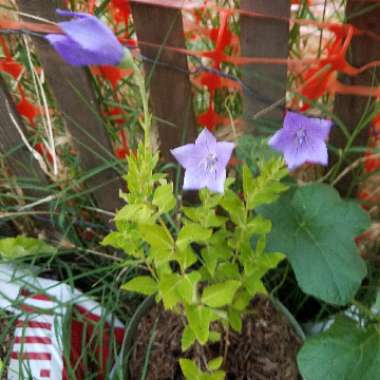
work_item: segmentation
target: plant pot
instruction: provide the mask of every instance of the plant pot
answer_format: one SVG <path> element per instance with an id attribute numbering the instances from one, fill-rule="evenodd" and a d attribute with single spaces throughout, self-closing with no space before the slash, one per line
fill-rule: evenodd
<path id="1" fill-rule="evenodd" d="M 296 355 L 302 343 L 303 337 L 303 331 L 279 301 L 260 296 L 254 299 L 250 311 L 244 320 L 241 335 L 232 331 L 223 334 L 220 342 L 203 346 L 197 345 L 183 354 L 181 350 L 181 339 L 183 328 L 183 320 L 175 314 L 164 310 L 158 305 L 145 307 L 144 312 L 139 313 L 139 323 L 135 318 L 133 322 L 135 331 L 130 331 L 129 346 L 125 348 L 125 353 L 130 352 L 128 363 L 129 380 L 183 380 L 178 360 L 184 357 L 196 360 L 200 366 L 213 358 L 220 356 L 224 357 L 224 369 L 227 374 L 226 379 L 231 380 L 255 379 L 264 380 L 295 380 L 300 379 L 296 362 Z"/>

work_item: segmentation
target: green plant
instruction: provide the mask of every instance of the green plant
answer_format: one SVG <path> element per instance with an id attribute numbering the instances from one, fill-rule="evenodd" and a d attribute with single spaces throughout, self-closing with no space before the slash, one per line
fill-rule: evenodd
<path id="1" fill-rule="evenodd" d="M 128 266 L 135 266 L 141 274 L 123 285 L 123 289 L 145 295 L 156 294 L 156 301 L 163 303 L 164 308 L 184 316 L 186 321 L 182 339 L 182 350 L 186 351 L 197 342 L 202 345 L 220 340 L 222 329 L 241 330 L 243 313 L 248 309 L 252 298 L 259 293 L 267 293 L 261 278 L 284 258 L 284 254 L 277 252 L 266 253 L 266 235 L 271 231 L 271 221 L 255 213 L 256 207 L 274 202 L 288 187 L 280 182 L 287 173 L 281 157 L 258 161 L 259 174 L 254 177 L 248 167 L 244 166 L 242 172 L 243 196 L 232 190 L 234 178 L 227 178 L 224 194 L 213 193 L 205 189 L 199 191 L 200 205 L 187 207 L 173 194 L 173 184 L 166 179 L 166 175 L 156 171 L 159 156 L 152 149 L 149 143 L 150 115 L 145 111 L 142 123 L 145 134 L 144 142 L 139 144 L 136 154 L 130 155 L 128 159 L 128 173 L 125 177 L 129 190 L 121 195 L 127 203 L 115 216 L 116 230 L 103 239 L 103 244 L 124 250 L 128 257 Z M 202 372 L 195 363 L 183 359 L 180 363 L 185 376 L 190 379 L 219 379 L 225 377 L 220 368 L 223 361 L 218 358 L 207 364 L 207 372 Z M 147 98 L 144 88 L 141 84 L 140 89 L 143 99 Z M 250 241 L 254 237 L 257 242 L 253 248 Z"/>

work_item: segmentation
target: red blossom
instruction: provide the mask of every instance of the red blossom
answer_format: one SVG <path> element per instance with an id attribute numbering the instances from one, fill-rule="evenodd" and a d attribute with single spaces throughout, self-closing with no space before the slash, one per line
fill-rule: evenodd
<path id="1" fill-rule="evenodd" d="M 126 113 L 119 107 L 113 107 L 103 113 L 107 116 L 110 116 L 111 121 L 115 124 L 120 125 L 120 124 L 124 124 L 126 120 L 124 114 Z"/>
<path id="2" fill-rule="evenodd" d="M 0 71 L 4 72 L 10 75 L 16 80 L 18 79 L 21 74 L 23 70 L 23 69 L 22 65 L 17 62 L 10 57 L 6 57 L 5 59 L 0 60 Z"/>
<path id="3" fill-rule="evenodd" d="M 115 89 L 123 78 L 132 74 L 132 70 L 124 69 L 122 69 L 112 66 L 105 65 L 103 66 L 92 67 L 92 72 L 96 75 L 100 75 L 111 83 L 112 87 Z"/>
<path id="4" fill-rule="evenodd" d="M 220 125 L 228 123 L 229 121 L 228 119 L 222 116 L 215 112 L 213 105 L 214 104 L 211 104 L 208 110 L 197 117 L 197 123 L 205 127 L 210 130 L 212 130 L 218 125 Z"/>
<path id="5" fill-rule="evenodd" d="M 302 78 L 304 83 L 299 90 L 301 95 L 311 100 L 314 100 L 329 92 L 333 92 L 338 89 L 343 90 L 336 80 L 337 72 L 340 71 L 350 75 L 355 75 L 358 70 L 354 68 L 346 61 L 346 53 L 352 39 L 352 37 L 359 32 L 350 24 L 331 24 L 327 28 L 335 34 L 335 38 L 329 41 L 325 47 L 326 53 L 326 57 L 321 59 L 317 64 L 313 65 L 304 73 Z M 300 111 L 305 111 L 309 108 L 309 104 L 305 103 Z"/>
<path id="6" fill-rule="evenodd" d="M 126 159 L 128 157 L 129 153 L 129 149 L 126 149 L 122 147 L 115 149 L 115 156 L 120 159 Z"/>
<path id="7" fill-rule="evenodd" d="M 53 162 L 53 158 L 48 149 L 41 143 L 38 143 L 34 145 L 34 149 L 40 154 L 46 158 L 51 163 Z"/>
<path id="8" fill-rule="evenodd" d="M 128 19 L 131 13 L 131 10 L 130 5 L 128 0 L 112 0 L 111 3 L 111 9 L 113 12 L 113 17 L 116 23 L 125 22 L 123 23 L 128 23 Z"/>
<path id="9" fill-rule="evenodd" d="M 41 115 L 41 111 L 39 107 L 34 105 L 30 102 L 28 101 L 24 95 L 21 95 L 21 100 L 17 103 L 16 108 L 19 113 L 26 118 L 27 118 L 31 126 L 35 127 L 35 118 L 40 115 Z"/>

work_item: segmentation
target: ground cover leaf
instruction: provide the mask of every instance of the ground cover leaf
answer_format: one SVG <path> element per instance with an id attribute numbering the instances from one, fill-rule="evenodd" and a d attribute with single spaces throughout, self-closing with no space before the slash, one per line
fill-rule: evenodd
<path id="1" fill-rule="evenodd" d="M 339 379 L 350 380 L 373 380 L 379 378 L 380 370 L 380 335 L 375 326 L 371 326 L 365 329 L 357 326 L 356 322 L 345 318 L 338 318 L 330 329 L 326 332 L 314 337 L 308 338 L 298 355 L 298 364 L 302 375 L 305 379 L 312 380 L 335 380 Z"/>
<path id="2" fill-rule="evenodd" d="M 370 224 L 368 216 L 356 203 L 342 200 L 334 189 L 326 185 L 320 184 L 312 184 L 297 189 L 282 196 L 276 203 L 259 208 L 261 214 L 272 221 L 272 230 L 268 236 L 267 245 L 267 251 L 279 251 L 286 254 L 293 268 L 300 287 L 307 293 L 332 304 L 345 305 L 353 298 L 366 274 L 366 268 L 353 239 L 364 231 Z"/>

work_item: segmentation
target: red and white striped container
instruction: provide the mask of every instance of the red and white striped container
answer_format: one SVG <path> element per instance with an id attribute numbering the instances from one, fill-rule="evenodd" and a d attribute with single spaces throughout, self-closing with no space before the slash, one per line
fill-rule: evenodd
<path id="1" fill-rule="evenodd" d="M 86 377 L 88 370 L 83 350 L 92 350 L 91 354 L 97 359 L 97 380 L 106 379 L 106 368 L 110 366 L 110 350 L 115 348 L 110 344 L 112 340 L 121 345 L 124 334 L 124 325 L 116 318 L 108 313 L 97 303 L 85 296 L 80 292 L 65 284 L 55 281 L 37 277 L 32 270 L 18 267 L 8 264 L 0 264 L 0 308 L 17 315 L 15 330 L 15 338 L 11 353 L 8 371 L 8 380 L 17 380 L 25 378 L 37 380 L 66 380 L 74 378 L 80 380 Z M 101 329 L 101 336 L 94 339 L 94 335 L 98 334 L 95 328 L 99 327 L 99 320 L 104 321 Z M 69 331 L 69 336 L 64 336 L 63 331 Z M 93 344 L 95 340 L 100 344 Z"/>

